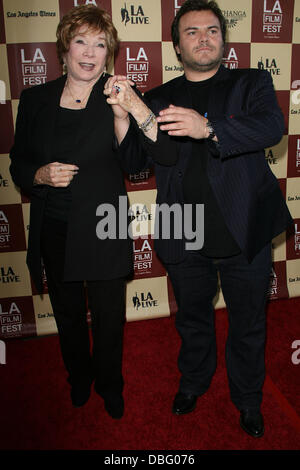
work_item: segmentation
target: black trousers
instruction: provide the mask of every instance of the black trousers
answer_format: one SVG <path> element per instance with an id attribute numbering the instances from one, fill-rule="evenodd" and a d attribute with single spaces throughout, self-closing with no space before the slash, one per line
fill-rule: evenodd
<path id="1" fill-rule="evenodd" d="M 172 283 L 178 307 L 178 311 L 176 315 L 176 326 L 182 341 L 178 361 L 178 366 L 181 373 L 181 377 L 179 390 L 184 393 L 202 395 L 208 388 L 216 368 L 216 344 L 213 300 L 217 290 L 219 272 L 223 295 L 227 307 L 229 319 L 229 328 L 226 346 L 226 362 L 231 398 L 233 402 L 239 410 L 247 408 L 259 408 L 262 400 L 262 389 L 265 376 L 265 362 L 264 358 L 265 340 L 265 307 L 270 279 L 271 261 L 271 248 L 268 244 L 254 259 L 250 265 L 241 254 L 230 258 L 220 259 L 212 259 L 204 257 L 197 252 L 189 252 L 186 259 L 182 263 L 174 265 L 168 264 L 166 267 Z"/>
<path id="2" fill-rule="evenodd" d="M 63 278 L 67 224 L 53 219 L 45 219 L 41 236 L 41 246 L 48 286 L 48 290 L 58 330 L 62 355 L 64 363 L 69 375 L 68 380 L 70 384 L 78 384 L 84 382 L 92 382 L 94 378 L 97 391 L 103 396 L 112 392 L 121 393 L 123 388 L 122 363 L 123 337 L 123 331 L 125 319 L 125 279 L 119 279 L 92 281 L 64 282 Z M 90 338 L 86 312 L 89 305 L 91 313 L 92 351 L 90 345 Z"/>

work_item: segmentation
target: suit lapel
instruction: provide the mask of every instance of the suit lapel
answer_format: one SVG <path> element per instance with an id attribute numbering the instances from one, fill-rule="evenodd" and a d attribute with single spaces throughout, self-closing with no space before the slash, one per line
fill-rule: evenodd
<path id="1" fill-rule="evenodd" d="M 208 119 L 212 119 L 217 116 L 224 115 L 225 111 L 227 108 L 226 103 L 229 95 L 228 90 L 231 85 L 231 75 L 229 70 L 222 65 L 221 65 L 215 77 L 212 90 L 210 94 L 208 106 Z"/>

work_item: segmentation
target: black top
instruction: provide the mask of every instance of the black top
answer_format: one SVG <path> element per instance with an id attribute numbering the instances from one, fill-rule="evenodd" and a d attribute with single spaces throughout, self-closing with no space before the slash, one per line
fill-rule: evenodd
<path id="1" fill-rule="evenodd" d="M 59 107 L 55 127 L 54 155 L 54 160 L 58 162 L 70 164 L 74 162 L 75 141 L 74 136 L 77 135 L 85 109 L 71 109 Z M 66 187 L 54 187 L 50 186 L 48 191 L 45 212 L 45 216 L 67 222 L 72 198 L 71 197 L 70 185 Z"/>
<path id="2" fill-rule="evenodd" d="M 99 78 L 92 90 L 84 111 L 62 111 L 68 113 L 82 115 L 82 120 L 73 135 L 72 145 L 74 152 L 69 160 L 80 168 L 70 185 L 72 200 L 68 216 L 65 252 L 64 281 L 107 280 L 121 278 L 132 272 L 132 240 L 128 237 L 99 237 L 97 228 L 101 215 L 96 214 L 100 204 L 109 204 L 115 209 L 116 221 L 119 221 L 122 207 L 119 203 L 119 197 L 127 195 L 123 176 L 116 150 L 113 148 L 114 132 L 113 112 L 103 93 L 104 86 L 110 75 L 106 75 Z M 16 122 L 15 142 L 10 153 L 11 161 L 10 171 L 14 182 L 30 195 L 31 202 L 27 257 L 27 264 L 38 291 L 42 292 L 42 276 L 43 270 L 40 237 L 45 211 L 45 206 L 50 185 L 33 185 L 34 177 L 40 167 L 56 160 L 58 147 L 55 130 L 60 102 L 67 76 L 63 75 L 57 79 L 32 87 L 24 89 L 21 94 Z M 122 229 L 123 234 L 127 229 Z"/>
<path id="3" fill-rule="evenodd" d="M 196 204 L 204 204 L 204 246 L 199 252 L 205 256 L 217 258 L 231 256 L 240 253 L 240 249 L 228 229 L 226 225 L 211 187 L 207 174 L 207 163 L 209 156 L 206 144 L 204 139 L 193 141 L 193 149 L 185 172 L 183 184 L 184 197 L 185 203 Z M 187 88 L 190 94 L 192 104 L 194 109 L 200 114 L 208 118 L 207 113 L 209 95 L 211 86 L 214 80 L 215 76 L 206 80 L 198 82 L 187 81 Z M 194 218 L 193 223 L 193 230 L 195 230 L 195 211 L 193 211 Z"/>

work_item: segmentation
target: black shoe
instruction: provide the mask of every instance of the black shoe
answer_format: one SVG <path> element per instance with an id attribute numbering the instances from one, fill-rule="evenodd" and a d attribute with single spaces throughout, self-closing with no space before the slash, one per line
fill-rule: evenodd
<path id="1" fill-rule="evenodd" d="M 122 394 L 111 394 L 111 395 L 104 398 L 104 405 L 107 412 L 113 419 L 121 419 L 124 413 L 124 400 Z"/>
<path id="2" fill-rule="evenodd" d="M 179 392 L 178 392 L 175 397 L 173 404 L 172 410 L 174 414 L 179 415 L 186 414 L 191 412 L 195 409 L 198 397 L 197 395 L 187 394 Z"/>
<path id="3" fill-rule="evenodd" d="M 258 410 L 244 409 L 246 410 L 241 410 L 240 417 L 240 425 L 245 432 L 246 432 L 253 437 L 262 437 L 264 433 L 264 426 L 263 417 L 260 411 Z"/>
<path id="4" fill-rule="evenodd" d="M 74 407 L 80 407 L 86 404 L 90 396 L 91 390 L 91 384 L 81 383 L 79 384 L 73 384 L 71 390 L 71 397 L 72 403 Z"/>

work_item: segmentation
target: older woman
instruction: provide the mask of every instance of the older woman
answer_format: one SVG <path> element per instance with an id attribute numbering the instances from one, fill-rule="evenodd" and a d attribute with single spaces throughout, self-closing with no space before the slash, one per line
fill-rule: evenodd
<path id="1" fill-rule="evenodd" d="M 132 243 L 130 239 L 97 238 L 96 228 L 99 218 L 96 214 L 97 207 L 102 203 L 110 204 L 115 208 L 118 221 L 119 196 L 127 197 L 122 174 L 114 149 L 114 122 L 112 110 L 103 93 L 104 85 L 108 77 L 104 71 L 118 44 L 117 33 L 107 12 L 90 5 L 74 8 L 62 18 L 57 30 L 57 50 L 60 61 L 66 66 L 67 74 L 55 80 L 22 92 L 17 116 L 15 142 L 11 152 L 11 172 L 14 182 L 31 195 L 31 210 L 27 261 L 33 280 L 41 293 L 42 287 L 42 270 L 44 264 L 49 294 L 58 330 L 62 354 L 71 387 L 71 397 L 74 406 L 81 406 L 87 402 L 94 378 L 96 392 L 103 397 L 106 410 L 114 418 L 120 418 L 123 414 L 122 340 L 125 308 L 124 295 L 125 279 L 132 270 Z M 88 305 L 91 312 L 93 347 L 90 355 L 89 331 L 86 315 Z"/>

